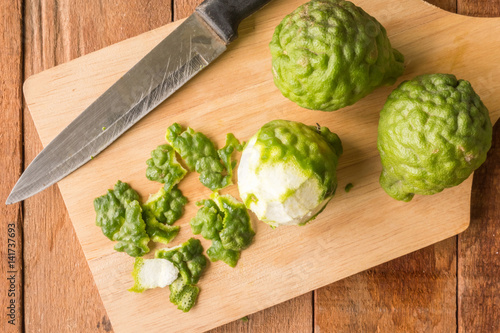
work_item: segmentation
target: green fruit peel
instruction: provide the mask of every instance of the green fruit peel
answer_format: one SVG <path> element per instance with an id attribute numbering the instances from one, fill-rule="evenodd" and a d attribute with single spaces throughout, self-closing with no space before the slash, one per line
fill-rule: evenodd
<path id="1" fill-rule="evenodd" d="M 200 291 L 199 287 L 194 285 L 188 284 L 180 277 L 176 280 L 169 286 L 170 294 L 169 298 L 170 302 L 177 306 L 178 309 L 184 312 L 188 312 L 195 304 Z"/>
<path id="2" fill-rule="evenodd" d="M 175 238 L 179 232 L 180 228 L 179 226 L 173 226 L 171 225 L 182 216 L 187 199 L 183 196 L 181 191 L 175 187 L 169 192 L 165 191 L 165 189 L 161 188 L 158 193 L 151 196 L 142 206 L 143 214 L 143 218 L 146 224 L 146 232 L 153 241 L 167 244 Z"/>
<path id="3" fill-rule="evenodd" d="M 173 263 L 175 267 L 179 270 L 180 277 L 175 280 L 169 287 L 170 291 L 170 301 L 184 312 L 188 312 L 195 304 L 200 291 L 200 289 L 195 285 L 198 281 L 207 264 L 206 258 L 203 254 L 203 247 L 198 239 L 191 238 L 180 246 L 169 249 L 163 249 L 156 251 L 155 258 L 159 258 L 166 259 Z"/>
<path id="4" fill-rule="evenodd" d="M 177 267 L 181 276 L 186 284 L 196 284 L 207 264 L 206 258 L 203 254 L 203 248 L 200 241 L 194 238 L 191 238 L 180 246 L 169 249 L 161 249 L 156 251 L 155 258 L 160 258 L 169 260 Z"/>
<path id="5" fill-rule="evenodd" d="M 147 166 L 146 175 L 147 179 L 164 184 L 165 191 L 169 191 L 184 178 L 187 172 L 178 161 L 174 150 L 169 144 L 165 144 L 159 146 L 151 152 L 151 158 L 147 160 Z"/>
<path id="6" fill-rule="evenodd" d="M 212 240 L 212 246 L 206 251 L 211 261 L 216 261 L 221 260 L 230 266 L 235 267 L 239 259 L 241 251 L 247 248 L 252 242 L 255 233 L 252 228 L 249 214 L 244 204 L 239 202 L 230 195 L 221 196 L 214 192 L 213 199 L 205 200 L 201 202 L 202 206 L 195 217 L 190 222 L 192 230 L 194 234 L 201 234 L 205 239 Z"/>
<path id="7" fill-rule="evenodd" d="M 108 190 L 107 194 L 97 198 L 94 201 L 94 207 L 96 214 L 96 225 L 101 228 L 105 236 L 114 241 L 118 241 L 114 248 L 120 252 L 125 252 L 131 256 L 136 257 L 142 256 L 149 252 L 148 244 L 150 239 L 146 232 L 146 225 L 142 217 L 142 209 L 139 203 L 139 196 L 128 184 L 118 181 L 112 190 Z"/>
<path id="8" fill-rule="evenodd" d="M 231 160 L 232 153 L 241 147 L 237 139 L 231 134 L 227 134 L 227 142 L 225 147 L 218 151 L 213 142 L 202 133 L 196 132 L 190 128 L 184 131 L 179 124 L 175 123 L 167 129 L 166 140 L 172 145 L 174 149 L 183 159 L 190 170 L 194 170 L 200 174 L 199 178 L 201 183 L 213 191 L 221 189 L 232 184 L 232 171 L 235 165 Z"/>

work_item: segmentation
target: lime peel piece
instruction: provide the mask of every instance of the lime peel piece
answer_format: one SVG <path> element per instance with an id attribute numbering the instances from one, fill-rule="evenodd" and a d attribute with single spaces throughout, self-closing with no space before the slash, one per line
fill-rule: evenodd
<path id="1" fill-rule="evenodd" d="M 146 230 L 149 236 L 153 241 L 167 244 L 175 238 L 179 232 L 180 228 L 179 226 L 173 226 L 171 225 L 182 216 L 187 199 L 183 196 L 181 191 L 175 187 L 170 191 L 168 192 L 162 187 L 158 192 L 150 197 L 143 205 L 143 218 L 146 224 Z"/>
<path id="2" fill-rule="evenodd" d="M 200 234 L 206 239 L 212 240 L 212 246 L 206 251 L 211 261 L 216 261 L 221 260 L 230 266 L 235 268 L 240 256 L 240 252 L 248 247 L 251 243 L 255 234 L 252 228 L 249 214 L 244 204 L 239 202 L 233 197 L 229 195 L 221 196 L 214 192 L 211 199 L 200 202 L 204 206 L 199 209 L 197 214 L 190 222 L 192 230 L 194 234 Z"/>
<path id="3" fill-rule="evenodd" d="M 146 177 L 150 180 L 165 184 L 164 187 L 167 192 L 169 191 L 184 178 L 188 171 L 182 167 L 177 158 L 175 150 L 169 144 L 165 144 L 159 146 L 151 152 L 151 158 L 146 161 L 147 166 Z"/>
<path id="4" fill-rule="evenodd" d="M 200 291 L 200 289 L 194 285 L 198 282 L 201 275 L 207 264 L 206 258 L 203 254 L 203 247 L 198 239 L 192 238 L 182 244 L 173 248 L 167 248 L 155 251 L 155 257 L 166 259 L 172 262 L 179 271 L 180 276 L 170 285 L 170 301 L 184 312 L 188 312 L 195 304 Z"/>
<path id="5" fill-rule="evenodd" d="M 97 198 L 94 201 L 94 207 L 96 214 L 96 225 L 101 228 L 105 236 L 111 240 L 118 241 L 114 248 L 120 252 L 125 252 L 131 256 L 136 257 L 142 256 L 149 252 L 148 244 L 150 239 L 146 232 L 146 226 L 142 216 L 142 209 L 139 203 L 139 195 L 126 183 L 118 181 L 115 185 L 113 190 L 108 190 L 107 194 Z"/>
<path id="6" fill-rule="evenodd" d="M 190 170 L 195 171 L 200 174 L 199 179 L 203 185 L 214 191 L 224 188 L 232 184 L 233 169 L 235 166 L 236 162 L 232 160 L 232 154 L 237 150 L 241 150 L 242 146 L 232 133 L 228 133 L 226 139 L 226 144 L 222 149 L 217 150 L 213 142 L 207 136 L 200 132 L 193 131 L 189 126 L 185 131 L 179 124 L 175 123 L 167 129 L 166 140 L 171 144 L 173 148 L 183 159 Z"/>
<path id="7" fill-rule="evenodd" d="M 159 288 L 163 288 L 173 283 L 178 278 L 179 272 L 178 268 L 171 262 L 165 259 L 152 259 L 136 258 L 132 275 L 134 279 L 134 286 L 129 291 L 141 293 L 148 289 Z"/>

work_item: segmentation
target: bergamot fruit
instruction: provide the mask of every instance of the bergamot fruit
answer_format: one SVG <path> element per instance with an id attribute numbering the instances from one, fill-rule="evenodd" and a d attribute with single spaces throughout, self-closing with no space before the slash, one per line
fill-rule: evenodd
<path id="1" fill-rule="evenodd" d="M 301 6 L 284 18 L 276 28 L 270 44 L 274 82 L 283 95 L 304 108 L 326 111 L 333 111 L 353 104 L 370 93 L 379 86 L 394 84 L 404 70 L 404 56 L 398 51 L 392 48 L 385 29 L 377 20 L 349 1 L 337 0 L 313 0 Z"/>
<path id="2" fill-rule="evenodd" d="M 283 120 L 275 120 L 264 125 L 249 141 L 243 151 L 238 170 L 238 185 L 241 197 L 247 207 L 253 211 L 259 219 L 273 226 L 303 224 L 311 220 L 319 214 L 334 195 L 337 185 L 336 169 L 339 157 L 342 153 L 342 145 L 338 136 L 325 127 L 307 126 L 301 123 Z"/>
<path id="3" fill-rule="evenodd" d="M 393 198 L 404 201 L 410 201 L 415 194 L 428 195 L 440 192 L 444 189 L 455 186 L 461 183 L 484 162 L 492 140 L 492 126 L 488 111 L 468 81 L 456 79 L 455 75 L 443 74 L 427 74 L 403 83 L 391 93 L 380 114 L 377 145 L 380 153 L 383 168 L 380 178 L 381 187 Z"/>

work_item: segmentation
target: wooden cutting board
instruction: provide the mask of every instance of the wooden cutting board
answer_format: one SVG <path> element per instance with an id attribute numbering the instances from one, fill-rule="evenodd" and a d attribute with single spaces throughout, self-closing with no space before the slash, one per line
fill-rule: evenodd
<path id="1" fill-rule="evenodd" d="M 376 147 L 378 114 L 393 87 L 380 88 L 353 106 L 331 113 L 304 110 L 283 97 L 273 84 L 268 46 L 274 28 L 283 17 L 306 1 L 302 0 L 273 0 L 269 5 L 241 24 L 239 39 L 231 45 L 226 53 L 92 161 L 59 183 L 59 187 L 115 332 L 166 332 L 207 330 L 271 306 L 454 235 L 466 229 L 469 222 L 471 177 L 460 186 L 429 197 L 418 196 L 410 203 L 398 202 L 386 195 L 377 182 L 381 167 Z M 201 292 L 197 306 L 185 315 L 168 302 L 168 290 L 151 290 L 141 294 L 130 293 L 133 258 L 113 250 L 113 245 L 94 224 L 93 199 L 102 194 L 119 179 L 130 183 L 145 198 L 161 186 L 145 179 L 146 161 L 151 150 L 163 142 L 166 128 L 174 122 L 202 131 L 222 147 L 226 132 L 231 132 L 246 141 L 266 122 L 280 118 L 327 126 L 338 134 L 345 144 L 339 167 L 339 190 L 325 211 L 312 223 L 303 227 L 282 227 L 274 230 L 253 218 L 257 234 L 254 244 L 245 252 L 234 270 L 221 262 L 211 263 L 200 282 Z M 500 116 L 500 81 L 496 79 L 500 76 L 500 19 L 471 18 L 445 12 L 419 0 L 358 0 L 354 2 L 377 18 L 387 29 L 392 44 L 406 56 L 407 71 L 400 81 L 420 74 L 438 72 L 452 73 L 471 82 L 489 109 L 493 122 Z M 24 88 L 26 100 L 44 147 L 73 119 L 180 23 L 176 22 L 38 74 L 28 79 Z M 209 196 L 211 192 L 200 184 L 194 172 L 181 182 L 180 188 L 190 201 L 181 220 L 181 232 L 171 245 L 177 245 L 192 236 L 188 223 L 198 210 L 193 203 Z M 351 181 L 355 186 L 348 194 L 342 190 Z M 224 191 L 239 196 L 234 186 Z M 211 243 L 202 240 L 206 249 Z"/>

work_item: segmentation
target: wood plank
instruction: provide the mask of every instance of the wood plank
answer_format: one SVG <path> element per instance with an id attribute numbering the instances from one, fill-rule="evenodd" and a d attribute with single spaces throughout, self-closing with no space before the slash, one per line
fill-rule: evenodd
<path id="1" fill-rule="evenodd" d="M 458 332 L 500 332 L 500 266 L 499 262 L 500 254 L 500 228 L 498 223 L 500 216 L 500 122 L 496 122 L 493 133 L 493 145 L 486 162 L 480 169 L 475 172 L 472 190 L 471 207 L 471 220 L 470 227 L 458 237 Z M 500 0 L 458 0 L 458 13 L 465 15 L 490 16 L 500 16 Z M 485 76 L 485 82 L 487 85 L 491 78 Z"/>
<path id="2" fill-rule="evenodd" d="M 475 172 L 472 190 L 471 213 L 471 222 L 469 228 L 463 233 L 459 235 L 458 252 L 458 332 L 500 332 L 500 192 L 500 120 L 494 127 L 494 135 L 493 146 L 489 153 L 486 163 Z"/>
<path id="3" fill-rule="evenodd" d="M 426 248 L 320 289 L 315 292 L 315 332 L 454 332 L 456 324 L 456 238 L 452 238 Z"/>
<path id="4" fill-rule="evenodd" d="M 473 16 L 492 17 L 496 17 L 500 16 L 500 0 L 457 0 L 457 11 L 459 14 Z"/>
<path id="5" fill-rule="evenodd" d="M 26 214 L 25 220 L 26 272 L 26 331 L 72 332 L 79 331 L 93 331 L 110 332 L 112 328 L 101 301 L 57 187 L 53 186 L 49 189 L 25 202 Z M 27 76 L 108 45 L 168 23 L 171 18 L 171 8 L 165 1 L 115 0 L 94 1 L 78 0 L 56 0 L 36 1 L 26 1 L 26 57 L 25 64 Z M 42 148 L 30 115 L 26 111 L 25 124 L 26 163 L 30 162 Z"/>
<path id="6" fill-rule="evenodd" d="M 434 5 L 442 9 L 446 10 L 450 12 L 456 13 L 457 9 L 457 0 L 425 0 L 425 1 Z"/>
<path id="7" fill-rule="evenodd" d="M 22 0 L 0 0 L 0 44 L 2 48 L 0 56 L 0 170 L 4 171 L 0 179 L 0 306 L 1 310 L 0 323 L 0 332 L 23 332 L 24 327 L 23 308 L 23 253 L 22 204 L 8 206 L 4 204 L 10 192 L 20 175 L 23 161 L 22 150 L 22 83 L 23 79 L 22 62 Z"/>
<path id="8" fill-rule="evenodd" d="M 312 332 L 313 328 L 313 303 L 312 292 L 310 292 L 259 312 L 246 316 L 248 320 L 237 320 L 209 331 L 211 333 L 226 333 L 261 332 L 265 333 L 272 332 L 286 332 L 303 333 Z"/>
<path id="9" fill-rule="evenodd" d="M 276 24 L 284 14 L 297 6 L 300 1 L 276 0 L 243 24 L 241 39 L 233 44 L 228 52 L 91 162 L 64 180 L 59 185 L 111 319 L 116 329 L 133 330 L 146 323 L 149 330 L 207 329 L 283 301 L 359 271 L 443 239 L 461 231 L 468 225 L 471 181 L 431 197 L 417 197 L 410 203 L 399 203 L 388 197 L 377 184 L 380 167 L 375 145 L 378 110 L 386 99 L 390 87 L 381 89 L 355 105 L 335 114 L 306 112 L 283 99 L 273 84 L 269 66 L 268 40 Z M 348 194 L 340 191 L 326 210 L 297 237 L 297 228 L 279 228 L 274 231 L 259 223 L 256 241 L 245 253 L 237 269 L 231 269 L 220 263 L 215 263 L 200 282 L 202 293 L 197 307 L 186 315 L 164 305 L 164 290 L 153 290 L 143 295 L 132 295 L 125 290 L 130 284 L 130 269 L 133 259 L 114 251 L 110 242 L 95 230 L 91 199 L 101 194 L 119 178 L 130 182 L 144 197 L 157 190 L 157 186 L 144 178 L 144 163 L 151 149 L 161 142 L 166 126 L 175 120 L 203 131 L 220 145 L 225 133 L 220 128 L 227 128 L 245 140 L 262 124 L 271 119 L 283 117 L 309 123 L 314 119 L 337 131 L 347 145 L 339 169 L 340 189 L 348 182 L 355 182 L 355 188 Z M 376 16 L 379 9 L 384 15 L 382 21 L 387 26 L 393 42 L 410 60 L 404 79 L 427 71 L 450 70 L 471 80 L 488 105 L 499 108 L 500 102 L 495 97 L 500 85 L 495 79 L 486 86 L 481 80 L 485 72 L 495 77 L 499 68 L 489 65 L 498 60 L 499 35 L 494 33 L 498 19 L 482 20 L 450 14 L 416 0 L 410 0 L 379 3 L 359 0 L 360 4 Z M 29 103 L 44 145 L 74 116 L 125 71 L 172 28 L 173 24 L 46 72 L 30 79 L 26 88 Z M 196 209 L 194 202 L 207 197 L 210 193 L 200 185 L 193 173 L 180 184 L 191 201 L 181 222 L 181 233 L 174 245 L 192 235 L 187 224 Z M 473 51 L 462 53 L 450 62 L 450 51 L 466 47 Z M 493 109 L 492 117 L 497 120 L 500 109 Z M 93 91 L 85 87 L 90 80 L 93 84 Z M 176 319 L 165 323 L 164 317 Z M 147 307 L 154 307 L 156 311 L 147 311 Z M 119 170 L 112 166 L 117 163 L 121 166 Z M 428 31 L 436 32 L 429 37 Z"/>
<path id="10" fill-rule="evenodd" d="M 174 21 L 188 17 L 203 0 L 174 0 L 174 11 L 173 9 L 174 17 Z"/>

